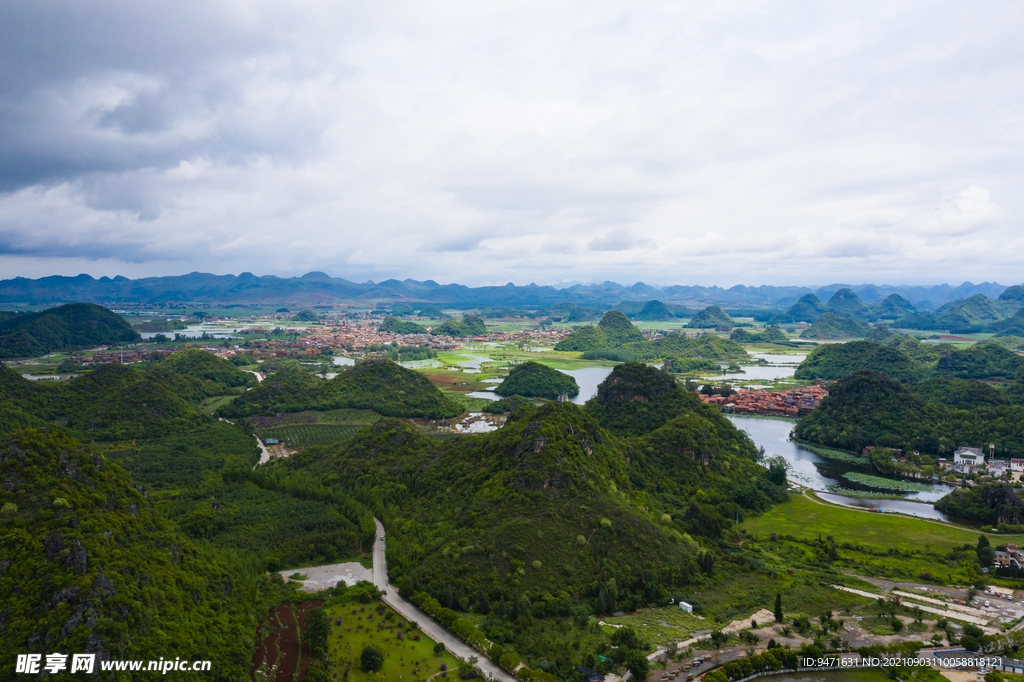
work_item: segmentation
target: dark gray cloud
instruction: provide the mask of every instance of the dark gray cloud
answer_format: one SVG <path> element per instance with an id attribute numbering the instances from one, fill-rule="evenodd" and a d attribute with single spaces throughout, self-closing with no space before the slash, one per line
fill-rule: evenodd
<path id="1" fill-rule="evenodd" d="M 722 283 L 847 281 L 852 267 L 863 281 L 1017 280 L 1024 239 L 1024 84 L 1018 76 L 1024 66 L 1024 5 L 1004 0 L 978 8 L 954 2 L 672 2 L 633 6 L 612 2 L 421 3 L 308 1 L 235 3 L 13 0 L 0 4 L 0 263 L 6 274 L 166 274 L 188 271 L 301 273 L 313 269 L 356 278 L 408 277 L 469 282 L 604 280 Z"/>

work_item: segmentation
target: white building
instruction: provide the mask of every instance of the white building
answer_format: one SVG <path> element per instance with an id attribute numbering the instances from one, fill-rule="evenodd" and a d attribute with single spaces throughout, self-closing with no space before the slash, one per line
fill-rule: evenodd
<path id="1" fill-rule="evenodd" d="M 693 609 L 692 605 L 683 601 L 679 601 L 679 607 L 688 613 L 692 613 Z"/>
<path id="2" fill-rule="evenodd" d="M 1010 467 L 1011 471 L 1017 471 L 1024 472 L 1024 459 L 1010 459 Z"/>
<path id="3" fill-rule="evenodd" d="M 984 466 L 985 460 L 985 456 L 981 448 L 961 446 L 954 454 L 954 465 L 979 466 Z"/>

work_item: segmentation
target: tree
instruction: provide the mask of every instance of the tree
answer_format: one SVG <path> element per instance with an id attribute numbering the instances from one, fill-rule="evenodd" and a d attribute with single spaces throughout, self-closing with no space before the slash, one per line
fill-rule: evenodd
<path id="1" fill-rule="evenodd" d="M 980 565 L 984 566 L 988 566 L 992 564 L 995 556 L 995 550 L 991 547 L 987 537 L 983 535 L 979 537 L 976 553 Z"/>
<path id="2" fill-rule="evenodd" d="M 893 617 L 891 621 L 891 627 L 897 634 L 901 632 L 905 624 L 899 618 Z"/>
<path id="3" fill-rule="evenodd" d="M 368 672 L 376 672 L 383 665 L 384 659 L 384 653 L 372 646 L 367 645 L 363 649 L 360 656 L 360 662 L 363 669 Z"/>
<path id="4" fill-rule="evenodd" d="M 440 656 L 445 652 L 446 648 L 443 642 L 437 642 L 433 648 L 434 655 Z"/>
<path id="5" fill-rule="evenodd" d="M 308 618 L 305 632 L 310 644 L 310 652 L 314 658 L 325 658 L 327 651 L 328 636 L 330 631 L 330 622 L 323 608 L 321 607 L 311 611 Z"/>
<path id="6" fill-rule="evenodd" d="M 774 617 L 776 622 L 783 622 L 783 617 L 782 600 L 781 593 L 777 593 L 775 600 L 774 611 Z"/>
<path id="7" fill-rule="evenodd" d="M 649 663 L 645 655 L 641 652 L 637 650 L 629 650 L 626 654 L 624 660 L 624 665 L 632 674 L 636 679 L 641 681 L 646 679 L 649 673 Z"/>

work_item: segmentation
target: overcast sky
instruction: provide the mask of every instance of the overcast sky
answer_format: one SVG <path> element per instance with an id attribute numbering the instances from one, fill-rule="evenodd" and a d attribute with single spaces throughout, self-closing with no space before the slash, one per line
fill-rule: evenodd
<path id="1" fill-rule="evenodd" d="M 1024 5 L 1019 0 L 983 2 L 813 1 L 534 2 L 242 1 L 6 0 L 0 4 L 0 278 L 74 274 L 142 276 L 202 272 L 294 275 L 316 270 L 358 281 L 408 277 L 474 285 L 607 281 L 664 284 L 951 283 L 1024 280 Z"/>

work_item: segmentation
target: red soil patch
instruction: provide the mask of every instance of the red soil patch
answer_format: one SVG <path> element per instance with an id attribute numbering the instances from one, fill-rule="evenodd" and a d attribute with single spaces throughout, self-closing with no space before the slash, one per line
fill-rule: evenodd
<path id="1" fill-rule="evenodd" d="M 300 604 L 297 608 L 298 614 L 298 620 L 300 631 L 305 631 L 308 617 L 311 611 L 323 604 L 323 601 L 311 601 Z M 301 657 L 297 680 L 303 680 L 311 662 L 310 648 L 308 639 L 303 639 L 301 643 Z"/>
<path id="2" fill-rule="evenodd" d="M 305 628 L 309 613 L 324 603 L 318 600 L 306 602 L 295 607 L 285 604 L 278 606 L 275 612 L 262 620 L 257 630 L 257 636 L 265 625 L 273 629 L 269 635 L 257 644 L 250 669 L 250 682 L 257 682 L 255 672 L 262 668 L 268 670 L 272 669 L 280 656 L 281 662 L 274 677 L 274 682 L 297 682 L 303 678 L 311 662 L 308 641 L 299 641 L 299 631 Z"/>
<path id="3" fill-rule="evenodd" d="M 277 661 L 278 653 L 279 624 L 276 615 L 272 614 L 262 620 L 257 627 L 257 636 L 259 636 L 265 623 L 272 628 L 272 632 L 264 639 L 258 642 L 252 661 L 250 669 L 250 682 L 256 682 L 255 672 L 264 664 L 269 671 Z"/>
<path id="4" fill-rule="evenodd" d="M 294 682 L 300 657 L 301 647 L 298 637 L 298 627 L 291 606 L 283 604 L 277 608 L 277 615 L 284 628 L 281 633 L 281 638 L 279 646 L 282 656 L 282 660 L 275 678 L 275 682 Z"/>

